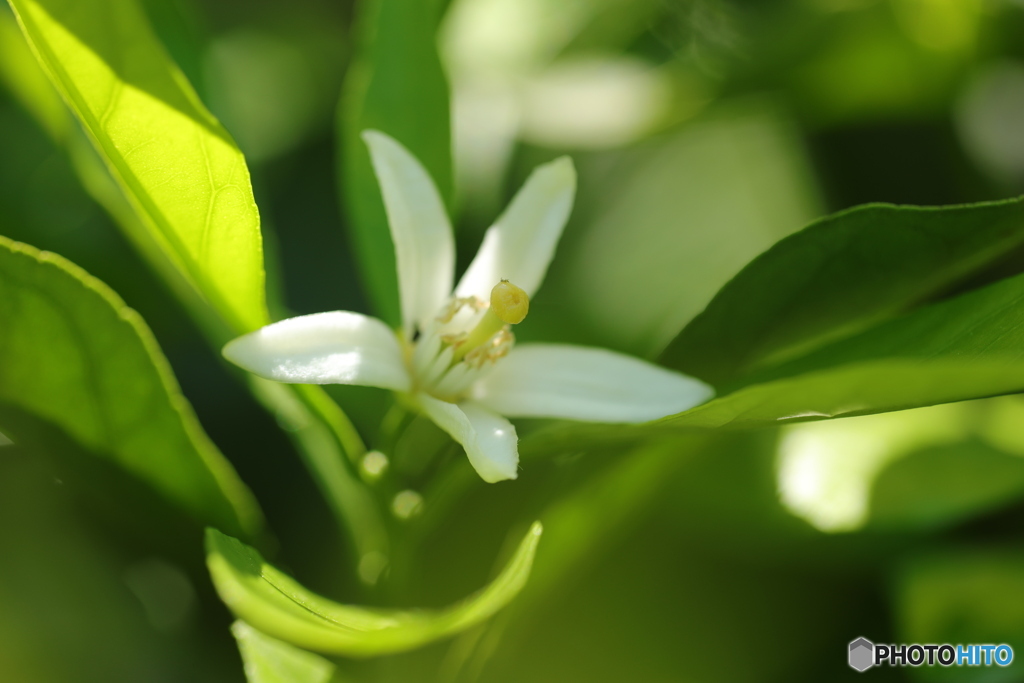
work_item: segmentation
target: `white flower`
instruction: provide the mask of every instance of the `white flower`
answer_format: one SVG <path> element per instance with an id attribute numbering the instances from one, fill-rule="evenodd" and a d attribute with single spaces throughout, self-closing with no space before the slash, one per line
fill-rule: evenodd
<path id="1" fill-rule="evenodd" d="M 552 344 L 515 345 L 509 324 L 520 320 L 543 279 L 573 204 L 576 175 L 570 158 L 562 158 L 536 169 L 496 223 L 486 233 L 479 251 L 453 292 L 455 256 L 452 229 L 437 189 L 421 164 L 399 143 L 380 132 L 364 132 L 382 192 L 395 248 L 403 325 L 398 334 L 378 319 L 352 312 L 336 311 L 296 317 L 275 323 L 228 343 L 223 350 L 225 358 L 262 377 L 289 383 L 337 383 L 375 386 L 397 391 L 463 446 L 474 468 L 486 482 L 517 478 L 518 455 L 516 429 L 505 417 L 547 417 L 586 421 L 632 423 L 649 421 L 682 411 L 711 398 L 713 391 L 702 382 L 640 360 L 602 349 Z"/>

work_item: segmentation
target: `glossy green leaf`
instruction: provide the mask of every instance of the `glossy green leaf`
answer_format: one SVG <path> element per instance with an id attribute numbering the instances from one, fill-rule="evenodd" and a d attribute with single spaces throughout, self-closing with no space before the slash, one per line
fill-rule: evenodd
<path id="1" fill-rule="evenodd" d="M 158 42 L 135 0 L 10 0 L 33 51 L 77 117 L 158 244 L 195 287 L 236 331 L 249 331 L 268 322 L 265 303 L 263 258 L 258 216 L 244 158 L 229 135 L 209 113 Z"/>
<path id="2" fill-rule="evenodd" d="M 337 137 L 340 145 L 339 172 L 343 205 L 351 224 L 351 231 L 359 257 L 364 285 L 381 318 L 394 325 L 400 323 L 395 257 L 380 191 L 373 173 L 368 153 L 360 137 L 362 130 L 373 129 L 387 133 L 405 146 L 423 163 L 446 200 L 450 200 L 452 184 L 449 94 L 435 39 L 440 11 L 437 2 L 430 0 L 369 0 L 363 3 L 356 23 L 357 52 L 347 74 L 339 110 Z"/>
<path id="3" fill-rule="evenodd" d="M 926 306 L 751 377 L 749 385 L 685 413 L 666 419 L 662 424 L 709 427 L 754 427 L 789 421 L 875 413 L 1024 391 L 1024 275 L 1018 275 L 963 295 Z"/>
<path id="4" fill-rule="evenodd" d="M 958 207 L 929 208 L 868 205 L 830 216 L 783 240 L 753 261 L 718 293 L 705 310 L 688 325 L 661 356 L 664 363 L 705 380 L 720 388 L 744 381 L 744 376 L 771 364 L 790 359 L 830 342 L 854 334 L 930 300 L 968 279 L 1024 243 L 1024 202 L 1014 200 Z"/>
<path id="5" fill-rule="evenodd" d="M 541 525 L 535 522 L 502 573 L 480 592 L 450 607 L 436 611 L 405 611 L 350 606 L 337 603 L 310 592 L 288 576 L 265 562 L 257 551 L 213 529 L 207 531 L 208 565 L 215 585 L 222 599 L 236 616 L 268 635 L 296 646 L 320 652 L 357 656 L 374 656 L 408 650 L 459 632 L 485 620 L 507 604 L 522 588 L 528 578 L 541 532 Z"/>
<path id="6" fill-rule="evenodd" d="M 259 632 L 243 621 L 235 621 L 231 630 L 237 641 L 242 658 L 248 683 L 326 683 L 332 679 L 335 668 L 332 663 L 315 654 L 301 650 L 293 646 Z"/>
<path id="7" fill-rule="evenodd" d="M 260 514 L 247 488 L 202 430 L 190 406 L 179 391 L 170 368 L 146 324 L 107 287 L 61 257 L 0 237 L 0 428 L 16 442 L 46 437 L 31 431 L 19 416 L 28 415 L 63 433 L 86 450 L 116 462 L 203 522 L 249 537 L 260 527 Z"/>

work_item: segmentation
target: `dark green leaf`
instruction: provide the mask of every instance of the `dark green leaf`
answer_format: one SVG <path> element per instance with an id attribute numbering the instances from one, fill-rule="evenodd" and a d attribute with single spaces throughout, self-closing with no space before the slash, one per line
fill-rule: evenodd
<path id="1" fill-rule="evenodd" d="M 248 490 L 202 430 L 146 324 L 107 287 L 64 259 L 0 237 L 0 421 L 8 414 L 3 408 L 26 413 L 55 427 L 89 451 L 117 462 L 200 520 L 249 537 L 260 527 L 260 515 Z M 2 431 L 18 442 L 21 435 L 18 421 L 0 424 Z"/>
<path id="2" fill-rule="evenodd" d="M 1002 258 L 1024 242 L 1024 202 L 1014 200 L 958 207 L 927 208 L 874 205 L 860 207 L 830 216 L 783 240 L 753 261 L 718 293 L 705 310 L 688 325 L 662 356 L 663 363 L 705 380 L 722 389 L 758 369 L 791 358 L 889 319 L 945 292 Z"/>
<path id="3" fill-rule="evenodd" d="M 750 385 L 690 411 L 665 420 L 664 424 L 709 427 L 747 427 L 777 424 L 781 421 L 876 413 L 1024 391 L 1024 275 L 1019 275 L 948 300 L 927 306 L 752 377 Z"/>

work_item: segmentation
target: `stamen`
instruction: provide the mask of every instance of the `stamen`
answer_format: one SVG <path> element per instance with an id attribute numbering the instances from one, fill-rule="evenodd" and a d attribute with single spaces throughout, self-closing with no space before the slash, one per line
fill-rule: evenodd
<path id="1" fill-rule="evenodd" d="M 507 325 L 491 337 L 487 342 L 476 347 L 466 354 L 464 362 L 473 367 L 478 369 L 488 362 L 495 362 L 506 355 L 514 343 L 514 336 Z"/>
<path id="2" fill-rule="evenodd" d="M 464 299 L 452 298 L 447 303 L 445 307 L 439 315 L 435 318 L 438 323 L 445 324 L 450 322 L 462 307 L 464 304 Z"/>
<path id="3" fill-rule="evenodd" d="M 456 346 L 465 341 L 469 333 L 465 331 L 454 333 L 442 334 L 440 338 L 445 343 L 451 346 Z"/>
<path id="4" fill-rule="evenodd" d="M 486 304 L 475 296 L 450 299 L 445 306 L 440 315 L 436 316 L 436 321 L 442 324 L 446 324 L 452 321 L 462 308 L 467 306 L 477 311 L 481 310 L 486 307 Z"/>

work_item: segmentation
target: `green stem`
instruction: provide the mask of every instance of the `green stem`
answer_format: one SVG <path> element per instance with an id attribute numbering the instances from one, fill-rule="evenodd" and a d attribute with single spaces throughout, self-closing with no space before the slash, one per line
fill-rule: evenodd
<path id="1" fill-rule="evenodd" d="M 367 450 L 365 445 L 354 426 L 342 409 L 335 402 L 321 387 L 314 385 L 291 385 L 299 397 L 311 412 L 319 418 L 332 432 L 352 465 L 352 474 L 355 474 L 360 460 Z"/>
<path id="2" fill-rule="evenodd" d="M 379 431 L 379 446 L 388 457 L 392 457 L 399 437 L 410 418 L 410 411 L 401 401 L 395 400 L 381 421 Z"/>
<path id="3" fill-rule="evenodd" d="M 354 464 L 365 453 L 365 446 L 339 407 L 317 386 L 282 384 L 252 377 L 250 384 L 255 395 L 269 409 L 275 412 L 296 444 L 303 461 L 331 508 L 340 527 L 347 530 L 359 560 L 359 574 L 364 583 L 373 584 L 377 578 L 371 570 L 375 566 L 382 568 L 389 558 L 389 536 L 379 507 L 370 492 L 357 477 Z"/>

